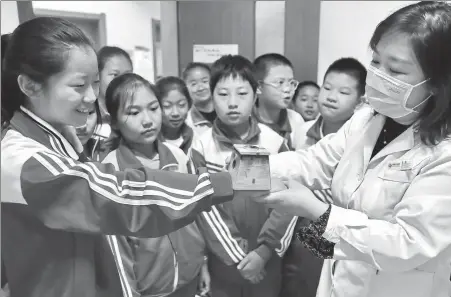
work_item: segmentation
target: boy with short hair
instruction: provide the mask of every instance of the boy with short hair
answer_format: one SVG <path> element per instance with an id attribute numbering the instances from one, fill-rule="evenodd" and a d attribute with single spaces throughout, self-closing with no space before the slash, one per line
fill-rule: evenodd
<path id="1" fill-rule="evenodd" d="M 299 141 L 301 149 L 306 148 L 315 144 L 322 138 L 327 135 L 337 132 L 343 125 L 348 120 L 352 117 L 356 108 L 362 103 L 362 97 L 365 93 L 366 69 L 359 61 L 353 58 L 341 58 L 332 63 L 327 70 L 318 97 L 318 103 L 320 115 L 316 120 L 307 123 L 301 128 Z M 315 297 L 317 288 L 319 281 L 323 260 L 316 257 L 297 240 L 294 239 L 284 259 L 283 288 L 280 295 L 282 297 Z M 314 194 L 323 201 L 332 202 L 330 189 L 322 191 L 314 191 Z"/>
<path id="2" fill-rule="evenodd" d="M 258 97 L 258 101 L 253 111 L 253 114 L 257 121 L 266 125 L 285 138 L 290 149 L 297 149 L 299 145 L 298 138 L 299 129 L 304 125 L 304 119 L 296 111 L 287 108 L 291 105 L 292 98 L 299 82 L 294 79 L 294 74 L 293 67 L 290 61 L 282 55 L 274 53 L 268 53 L 260 56 L 254 60 L 255 71 L 259 86 L 257 91 Z"/>
<path id="3" fill-rule="evenodd" d="M 280 291 L 281 280 L 282 258 L 290 243 L 297 218 L 280 213 L 255 202 L 251 199 L 237 199 L 218 206 L 212 206 L 212 210 L 201 214 L 197 222 L 204 235 L 209 252 L 208 261 L 211 278 L 211 288 L 212 296 L 227 297 L 277 297 Z M 201 135 L 198 142 L 192 142 L 191 157 L 196 167 L 206 167 L 211 172 L 218 172 L 224 168 L 232 153 L 234 144 L 249 144 L 263 147 L 273 154 L 288 150 L 283 138 L 265 125 L 257 123 L 256 119 L 250 116 L 256 99 L 256 91 L 258 84 L 254 76 L 252 63 L 244 57 L 227 55 L 213 63 L 210 85 L 217 117 L 211 128 Z"/>
<path id="4" fill-rule="evenodd" d="M 303 118 L 305 122 L 311 121 L 317 119 L 319 113 L 318 104 L 318 96 L 320 88 L 316 82 L 310 81 L 302 81 L 298 86 L 294 94 L 292 101 L 293 109 L 300 114 Z"/>

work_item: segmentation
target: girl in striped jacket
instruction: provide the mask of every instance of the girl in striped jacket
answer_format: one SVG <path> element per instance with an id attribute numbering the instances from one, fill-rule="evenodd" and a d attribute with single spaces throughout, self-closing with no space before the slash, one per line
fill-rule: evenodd
<path id="1" fill-rule="evenodd" d="M 84 125 L 96 98 L 98 68 L 96 55 L 91 42 L 82 31 L 70 22 L 57 18 L 35 18 L 18 26 L 11 36 L 6 53 L 1 76 L 2 105 L 12 117 L 6 129 L 2 131 L 1 152 L 2 256 L 12 297 L 123 297 L 120 281 L 111 252 L 104 238 L 104 234 L 140 237 L 157 237 L 166 235 L 191 223 L 201 211 L 211 210 L 211 205 L 230 200 L 234 194 L 229 173 L 207 174 L 200 169 L 200 176 L 142 168 L 117 171 L 112 164 L 102 164 L 91 162 L 82 154 L 83 148 L 76 135 L 74 127 Z"/>

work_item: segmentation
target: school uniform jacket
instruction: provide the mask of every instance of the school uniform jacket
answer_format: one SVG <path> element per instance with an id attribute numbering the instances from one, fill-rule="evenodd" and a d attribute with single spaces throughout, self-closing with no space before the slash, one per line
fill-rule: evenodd
<path id="1" fill-rule="evenodd" d="M 413 125 L 371 158 L 372 151 L 386 119 L 383 115 L 375 113 L 368 105 L 359 109 L 349 121 L 335 134 L 326 136 L 310 149 L 284 153 L 270 157 L 271 172 L 274 176 L 295 178 L 311 189 L 332 189 L 333 204 L 323 238 L 335 243 L 333 259 L 325 261 L 317 293 L 317 297 L 448 297 L 451 253 L 451 140 L 445 140 L 435 146 L 423 145 Z"/>
<path id="2" fill-rule="evenodd" d="M 185 123 L 184 123 L 181 128 L 181 136 L 183 141 L 182 142 L 179 147 L 185 154 L 188 154 L 192 143 L 194 138 L 195 138 L 193 129 Z"/>
<path id="3" fill-rule="evenodd" d="M 202 134 L 210 128 L 212 127 L 212 123 L 206 119 L 198 109 L 193 105 L 189 111 L 187 117 L 185 121 L 186 124 L 193 129 L 195 134 L 200 135 Z"/>
<path id="4" fill-rule="evenodd" d="M 212 207 L 211 211 L 202 213 L 197 222 L 204 234 L 209 250 L 226 265 L 236 265 L 245 257 L 247 253 L 255 249 L 258 254 L 264 244 L 280 257 L 282 257 L 290 243 L 297 218 L 274 211 L 268 210 L 265 206 L 257 204 L 250 199 L 237 199 L 230 203 L 226 203 Z M 214 126 L 203 134 L 197 143 L 193 143 L 191 154 L 194 166 L 206 166 L 209 172 L 219 172 L 225 167 L 225 163 L 232 153 L 232 142 L 224 132 L 228 127 L 220 128 L 219 120 L 217 119 Z M 266 126 L 258 123 L 252 118 L 251 131 L 244 143 L 259 145 L 267 149 L 273 154 L 287 149 L 283 138 Z M 239 143 L 236 139 L 233 143 Z"/>
<path id="5" fill-rule="evenodd" d="M 107 236 L 114 255 L 121 279 L 124 283 L 124 297 L 136 297 L 167 296 L 177 290 L 187 290 L 186 286 L 192 282 L 196 282 L 193 289 L 197 289 L 197 277 L 204 262 L 205 248 L 205 243 L 195 222 L 165 236 L 153 238 L 139 238 L 128 236 Z M 157 140 L 156 144 L 160 170 L 167 170 L 188 173 L 189 158 L 178 147 Z M 105 158 L 104 163 L 112 163 L 118 171 L 128 168 L 139 168 L 144 166 L 123 141 L 118 148 L 112 152 Z M 190 294 L 186 291 L 187 296 L 194 296 L 195 291 Z"/>
<path id="6" fill-rule="evenodd" d="M 305 122 L 301 115 L 294 111 L 295 110 L 287 109 L 281 110 L 281 113 L 279 121 L 277 124 L 269 125 L 264 122 L 259 116 L 257 107 L 254 107 L 253 111 L 253 115 L 257 120 L 259 122 L 268 126 L 277 126 L 273 129 L 283 137 L 284 137 L 290 150 L 295 150 L 301 148 L 302 144 L 301 140 L 302 134 L 301 130 Z"/>
<path id="7" fill-rule="evenodd" d="M 212 204 L 230 200 L 233 194 L 230 177 L 227 173 L 192 175 L 143 169 L 117 172 L 113 165 L 88 162 L 83 163 L 69 141 L 76 144 L 79 152 L 83 149 L 74 132 L 64 137 L 51 126 L 23 107 L 20 112 L 16 112 L 8 129 L 2 135 L 1 150 L 2 254 L 12 297 L 111 297 L 122 296 L 121 283 L 108 244 L 100 234 L 123 235 L 141 237 L 159 237 L 174 231 L 192 222 L 199 212 L 210 210 Z"/>

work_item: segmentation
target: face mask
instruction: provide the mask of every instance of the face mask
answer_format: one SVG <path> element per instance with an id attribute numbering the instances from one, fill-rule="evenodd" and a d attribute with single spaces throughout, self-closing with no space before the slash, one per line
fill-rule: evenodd
<path id="1" fill-rule="evenodd" d="M 412 114 L 419 114 L 415 109 L 428 100 L 431 96 L 431 93 L 428 97 L 428 92 L 424 84 L 428 80 L 425 80 L 415 85 L 408 84 L 392 77 L 373 67 L 369 65 L 366 82 L 366 97 L 368 102 L 377 112 L 393 119 L 397 119 L 405 117 Z M 409 100 L 414 100 L 421 103 L 412 108 L 408 108 L 406 105 Z"/>

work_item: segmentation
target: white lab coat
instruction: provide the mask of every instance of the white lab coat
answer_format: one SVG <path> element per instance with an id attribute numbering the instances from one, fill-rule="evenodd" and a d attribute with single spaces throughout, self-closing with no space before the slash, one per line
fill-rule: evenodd
<path id="1" fill-rule="evenodd" d="M 313 190 L 331 188 L 334 201 L 326 230 L 323 237 L 335 243 L 333 260 L 327 260 L 324 265 L 316 297 L 449 297 L 449 286 L 451 255 L 451 141 L 447 140 L 434 147 L 427 147 L 421 143 L 418 133 L 411 127 L 384 148 L 370 161 L 372 151 L 386 118 L 366 106 L 359 110 L 336 134 L 327 136 L 309 149 L 283 153 L 269 157 L 272 175 L 278 177 L 290 177 L 298 180 Z"/>

